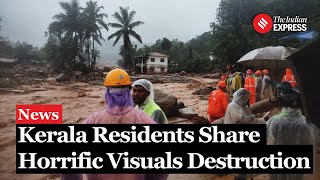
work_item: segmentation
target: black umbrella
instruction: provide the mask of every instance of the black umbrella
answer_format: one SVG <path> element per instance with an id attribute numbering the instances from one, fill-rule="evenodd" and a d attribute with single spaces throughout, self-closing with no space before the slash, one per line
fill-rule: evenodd
<path id="1" fill-rule="evenodd" d="M 304 111 L 307 119 L 312 121 L 314 124 L 320 128 L 320 89 L 318 89 L 320 82 L 320 37 L 311 43 L 305 46 L 298 51 L 294 53 L 287 58 L 291 67 L 296 78 L 299 89 L 301 93 Z"/>

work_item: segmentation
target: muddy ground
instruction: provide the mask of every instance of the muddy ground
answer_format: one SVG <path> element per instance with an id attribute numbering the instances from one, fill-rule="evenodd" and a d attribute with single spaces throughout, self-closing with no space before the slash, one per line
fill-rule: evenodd
<path id="1" fill-rule="evenodd" d="M 63 104 L 63 117 L 64 123 L 80 123 L 88 116 L 92 113 L 104 109 L 104 92 L 105 88 L 100 81 L 92 82 L 56 82 L 53 78 L 48 78 L 45 82 L 29 85 L 24 85 L 14 89 L 1 89 L 0 100 L 0 173 L 0 180 L 44 180 L 59 179 L 59 175 L 37 174 L 21 174 L 17 175 L 15 172 L 16 158 L 15 153 L 16 149 L 15 112 L 15 104 Z M 160 89 L 177 97 L 179 101 L 183 101 L 186 107 L 192 107 L 196 113 L 206 118 L 207 100 L 203 99 L 197 95 L 192 95 L 195 90 L 212 85 L 218 81 L 217 79 L 207 78 L 203 78 L 203 76 L 194 76 L 188 78 L 196 81 L 187 82 L 174 82 L 158 83 L 154 84 L 156 89 Z M 213 174 L 173 174 L 169 176 L 169 180 L 187 179 L 188 180 L 207 180 L 218 179 L 222 180 L 233 179 L 233 175 L 229 175 L 218 177 Z M 265 175 L 261 175 L 253 179 L 257 180 L 265 179 Z"/>

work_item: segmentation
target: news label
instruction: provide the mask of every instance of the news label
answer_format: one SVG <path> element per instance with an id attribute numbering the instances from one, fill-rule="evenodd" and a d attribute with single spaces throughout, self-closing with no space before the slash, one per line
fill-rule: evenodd
<path id="1" fill-rule="evenodd" d="M 62 105 L 60 104 L 24 104 L 18 105 L 17 103 L 16 108 L 16 124 L 62 124 Z"/>

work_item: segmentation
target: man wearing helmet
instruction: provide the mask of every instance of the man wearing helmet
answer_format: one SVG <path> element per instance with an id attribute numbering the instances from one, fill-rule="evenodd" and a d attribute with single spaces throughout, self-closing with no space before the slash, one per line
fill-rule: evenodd
<path id="1" fill-rule="evenodd" d="M 208 101 L 208 114 L 210 118 L 210 122 L 214 122 L 213 121 L 222 117 L 225 115 L 226 109 L 228 105 L 228 100 L 226 92 L 226 85 L 225 81 L 219 81 L 217 85 L 218 87 L 218 89 L 211 92 Z"/>
<path id="2" fill-rule="evenodd" d="M 121 69 L 117 68 L 108 73 L 104 80 L 104 84 L 106 87 L 105 95 L 106 105 L 106 109 L 102 111 L 93 114 L 87 118 L 85 122 L 88 124 L 154 124 L 155 122 L 148 116 L 143 112 L 134 108 L 134 104 L 133 99 L 131 93 L 131 86 L 132 84 L 131 79 L 127 72 Z"/>
<path id="3" fill-rule="evenodd" d="M 245 83 L 244 88 L 248 90 L 250 93 L 250 102 L 248 103 L 252 104 L 255 103 L 255 80 L 252 75 L 253 75 L 253 74 L 252 70 L 248 69 L 246 73 L 247 75 L 247 77 L 245 79 Z"/>
<path id="4" fill-rule="evenodd" d="M 154 120 L 142 111 L 138 109 L 134 108 L 134 104 L 133 99 L 131 93 L 131 79 L 127 72 L 121 69 L 117 68 L 110 71 L 105 78 L 104 83 L 106 87 L 105 93 L 106 107 L 104 110 L 94 113 L 85 120 L 85 124 L 157 124 Z M 168 174 L 86 174 L 86 180 L 107 180 L 111 179 L 124 180 L 130 179 L 131 180 L 142 180 L 151 179 L 164 180 L 168 178 Z M 61 177 L 62 180 L 82 180 L 84 175 L 80 174 L 63 174 Z"/>

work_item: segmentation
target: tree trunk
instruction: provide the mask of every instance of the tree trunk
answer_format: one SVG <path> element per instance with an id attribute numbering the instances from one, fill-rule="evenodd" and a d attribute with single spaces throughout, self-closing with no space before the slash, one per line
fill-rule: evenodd
<path id="1" fill-rule="evenodd" d="M 277 97 L 273 97 L 272 96 L 271 101 L 269 99 L 265 99 L 255 103 L 250 106 L 252 113 L 255 114 L 260 113 L 267 112 L 273 109 L 274 108 L 278 107 L 278 99 Z"/>
<path id="2" fill-rule="evenodd" d="M 130 53 L 130 49 L 129 48 L 125 51 L 127 51 L 127 66 L 129 72 L 131 69 L 131 60 Z"/>
<path id="3" fill-rule="evenodd" d="M 90 54 L 90 45 L 87 45 L 87 50 L 89 63 L 89 69 L 91 67 L 91 63 Z M 90 41 L 90 40 L 89 39 L 89 41 Z M 88 43 L 89 43 L 89 42 L 88 41 Z"/>
<path id="4" fill-rule="evenodd" d="M 76 62 L 75 59 L 76 61 L 77 49 L 77 36 L 75 31 L 74 36 L 74 47 L 73 52 L 74 50 L 73 60 L 71 70 L 74 70 L 74 66 Z"/>
<path id="5" fill-rule="evenodd" d="M 93 63 L 90 65 L 92 65 L 91 68 L 92 70 L 96 62 L 96 57 L 94 47 L 94 38 L 92 35 L 92 57 Z"/>

